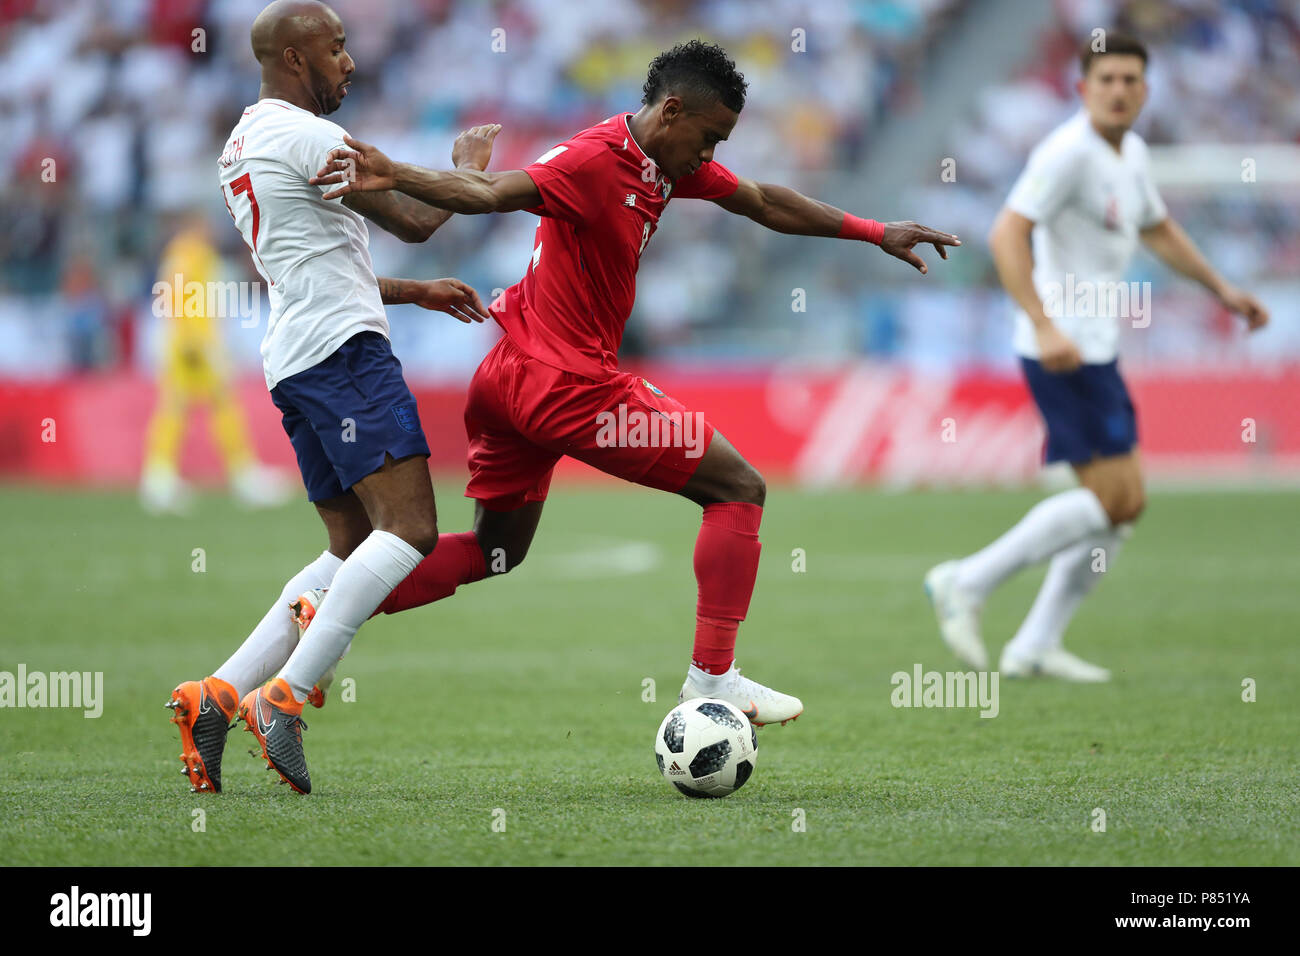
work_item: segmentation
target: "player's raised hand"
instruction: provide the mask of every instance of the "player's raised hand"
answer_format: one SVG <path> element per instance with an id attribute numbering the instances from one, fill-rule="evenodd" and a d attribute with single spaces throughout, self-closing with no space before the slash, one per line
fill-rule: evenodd
<path id="1" fill-rule="evenodd" d="M 463 323 L 483 322 L 489 315 L 478 294 L 472 287 L 455 278 L 438 279 L 421 281 L 415 284 L 414 293 L 410 299 L 412 303 L 431 310 L 442 311 L 455 317 Z"/>
<path id="2" fill-rule="evenodd" d="M 947 258 L 946 246 L 960 246 L 961 242 L 955 235 L 935 230 L 911 221 L 885 223 L 880 247 L 883 251 L 910 264 L 924 275 L 928 273 L 928 268 L 924 261 L 911 250 L 918 244 L 932 244 L 943 260 Z"/>
<path id="3" fill-rule="evenodd" d="M 470 168 L 485 171 L 490 161 L 493 145 L 493 141 L 502 128 L 501 124 L 488 124 L 471 128 L 460 133 L 453 144 L 452 155 L 453 164 L 458 168 Z"/>
<path id="4" fill-rule="evenodd" d="M 1250 331 L 1258 330 L 1268 324 L 1269 314 L 1267 308 L 1252 295 L 1234 287 L 1229 286 L 1221 296 L 1221 300 L 1225 307 L 1244 318 Z"/>
<path id="5" fill-rule="evenodd" d="M 1054 325 L 1050 323 L 1036 328 L 1036 337 L 1039 350 L 1039 362 L 1046 371 L 1053 373 L 1065 373 L 1075 371 L 1082 363 L 1082 356 L 1077 346 Z"/>
<path id="6" fill-rule="evenodd" d="M 329 200 L 357 192 L 384 191 L 392 189 L 395 184 L 395 170 L 393 162 L 375 146 L 358 141 L 345 134 L 344 141 L 351 149 L 337 148 L 331 151 L 324 166 L 308 182 L 313 185 L 339 184 L 336 188 L 325 194 L 322 198 Z"/>

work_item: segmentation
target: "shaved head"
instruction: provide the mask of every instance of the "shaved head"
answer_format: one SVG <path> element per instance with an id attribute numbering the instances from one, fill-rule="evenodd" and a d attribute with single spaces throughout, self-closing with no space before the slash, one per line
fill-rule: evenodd
<path id="1" fill-rule="evenodd" d="M 252 25 L 251 42 L 255 57 L 263 66 L 280 57 L 285 48 L 299 48 L 315 36 L 322 34 L 328 35 L 341 30 L 341 20 L 329 6 L 318 0 L 275 0 L 260 13 Z"/>
<path id="2" fill-rule="evenodd" d="M 332 113 L 342 102 L 354 63 L 344 49 L 346 37 L 341 19 L 329 6 L 318 0 L 275 0 L 256 17 L 251 30 L 251 43 L 254 54 L 262 69 L 262 98 L 272 97 L 286 100 L 321 115 Z"/>

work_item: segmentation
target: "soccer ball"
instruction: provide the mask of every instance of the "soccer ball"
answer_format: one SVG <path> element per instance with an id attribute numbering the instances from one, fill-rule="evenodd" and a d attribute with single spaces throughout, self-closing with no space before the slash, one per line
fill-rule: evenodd
<path id="1" fill-rule="evenodd" d="M 732 704 L 719 699 L 697 698 L 680 704 L 669 713 L 660 726 L 655 741 L 655 753 L 659 769 L 666 779 L 685 795 L 691 797 L 724 797 L 742 786 L 752 774 L 757 750 L 756 732 L 746 716 Z"/>

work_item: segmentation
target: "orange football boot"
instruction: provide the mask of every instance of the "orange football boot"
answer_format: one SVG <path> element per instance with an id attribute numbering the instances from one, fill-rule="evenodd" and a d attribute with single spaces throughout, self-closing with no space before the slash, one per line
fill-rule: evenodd
<path id="1" fill-rule="evenodd" d="M 209 677 L 199 681 L 186 681 L 175 688 L 166 706 L 174 711 L 170 721 L 179 727 L 183 748 L 180 758 L 184 766 L 183 773 L 189 778 L 192 792 L 221 792 L 221 762 L 228 731 L 235 717 L 238 697 L 235 688 L 227 682 L 214 677 Z"/>
<path id="2" fill-rule="evenodd" d="M 249 692 L 240 704 L 238 716 L 258 741 L 268 769 L 273 769 L 279 774 L 282 783 L 287 783 L 298 793 L 310 793 L 311 785 L 302 745 L 302 732 L 308 727 L 300 718 L 305 702 L 296 701 L 286 681 L 281 678 L 276 678 L 264 686 Z"/>

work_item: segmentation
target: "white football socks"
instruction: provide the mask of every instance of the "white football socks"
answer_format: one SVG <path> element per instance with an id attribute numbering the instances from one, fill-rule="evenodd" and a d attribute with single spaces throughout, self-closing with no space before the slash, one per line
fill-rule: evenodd
<path id="1" fill-rule="evenodd" d="M 1065 630 L 1081 602 L 1113 565 L 1125 540 L 1131 536 L 1134 525 L 1126 523 L 1097 535 L 1091 536 L 1057 553 L 1053 558 L 1034 603 L 1017 633 L 1004 652 L 1018 657 L 1034 656 L 1044 651 L 1062 646 Z"/>
<path id="2" fill-rule="evenodd" d="M 343 563 L 334 576 L 329 593 L 317 611 L 310 626 L 278 675 L 286 681 L 298 701 L 305 701 L 313 686 L 343 655 L 360 626 L 369 618 L 383 600 L 423 559 L 423 555 L 396 535 L 375 529 Z"/>
<path id="3" fill-rule="evenodd" d="M 1039 562 L 1091 535 L 1106 531 L 1110 526 L 1109 518 L 1097 497 L 1090 489 L 1080 487 L 1051 496 L 1038 503 L 1013 527 L 985 548 L 961 561 L 955 579 L 958 588 L 970 594 L 981 603 L 1004 581 L 1023 568 Z"/>
<path id="4" fill-rule="evenodd" d="M 702 670 L 692 663 L 688 670 L 689 678 L 693 684 L 707 695 L 716 694 L 722 686 L 724 680 L 731 672 L 734 667 L 734 662 L 724 674 L 714 675 Z"/>
<path id="5" fill-rule="evenodd" d="M 293 622 L 289 606 L 301 594 L 314 588 L 328 587 L 344 561 L 327 550 L 293 577 L 284 587 L 279 597 L 253 631 L 233 655 L 213 675 L 232 684 L 241 699 L 250 690 L 268 680 L 289 658 L 298 642 L 299 635 L 297 625 Z"/>

